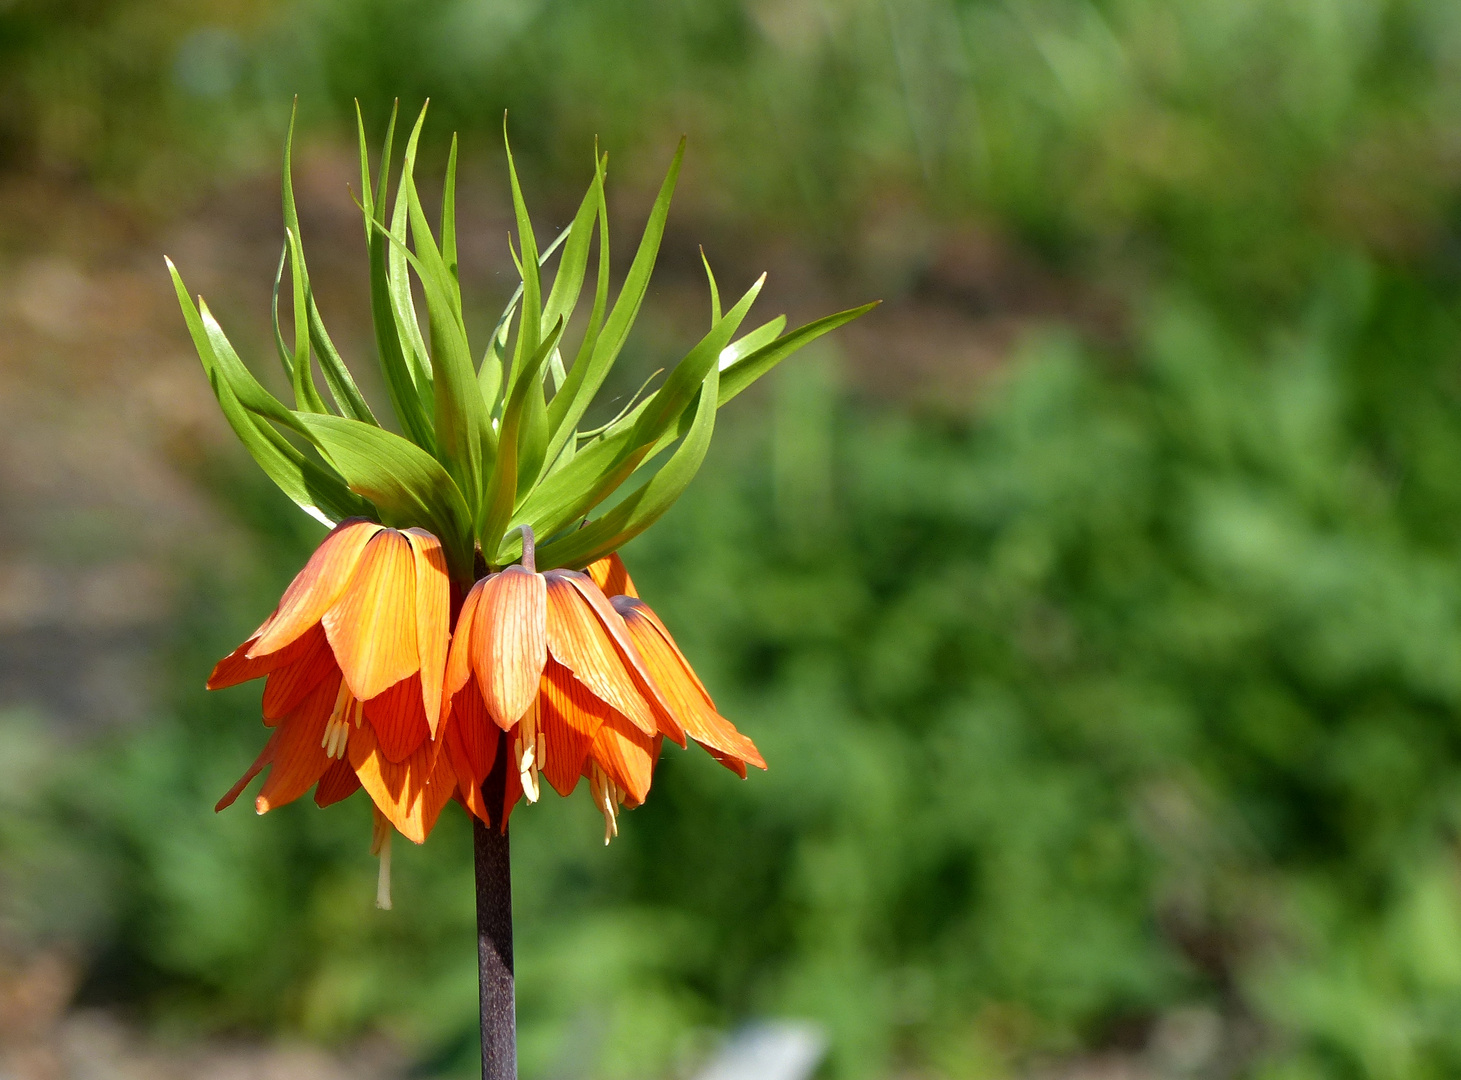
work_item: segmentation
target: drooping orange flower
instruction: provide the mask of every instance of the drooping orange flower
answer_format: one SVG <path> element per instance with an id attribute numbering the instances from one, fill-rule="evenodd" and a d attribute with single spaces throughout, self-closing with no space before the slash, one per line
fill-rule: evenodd
<path id="1" fill-rule="evenodd" d="M 664 736 L 684 746 L 687 734 L 744 777 L 746 762 L 766 767 L 754 745 L 718 714 L 701 684 L 655 615 L 633 596 L 634 587 L 616 554 L 591 565 L 588 573 L 566 570 L 534 571 L 531 534 L 525 536 L 523 562 L 480 580 L 466 596 L 457 623 L 444 679 L 443 736 L 465 806 L 485 821 L 506 820 L 520 796 L 536 802 L 542 776 L 564 797 L 587 777 L 594 803 L 606 818 L 606 844 L 617 832 L 618 806 L 638 806 L 647 795 Z M 487 808 L 480 790 L 495 761 L 500 743 L 511 753 L 502 807 Z M 611 603 L 599 581 L 619 593 Z"/>
<path id="2" fill-rule="evenodd" d="M 455 788 L 455 774 L 441 762 L 430 742 L 440 719 L 442 676 L 449 642 L 450 586 L 441 544 L 422 529 L 394 530 L 363 519 L 344 521 L 328 535 L 284 593 L 275 611 L 239 648 L 218 663 L 207 683 L 211 690 L 266 676 L 263 698 L 264 723 L 275 730 L 258 758 L 216 807 L 222 811 L 267 766 L 270 771 L 254 804 L 260 814 L 296 799 L 314 785 L 319 806 L 339 801 L 363 785 L 381 817 L 414 842 L 423 842 Z M 390 836 L 388 830 L 372 845 L 379 851 Z"/>

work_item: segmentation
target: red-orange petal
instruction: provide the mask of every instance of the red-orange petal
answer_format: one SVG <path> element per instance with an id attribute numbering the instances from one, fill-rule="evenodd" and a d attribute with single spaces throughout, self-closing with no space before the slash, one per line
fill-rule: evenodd
<path id="1" fill-rule="evenodd" d="M 417 644 L 419 655 L 420 687 L 426 718 L 432 737 L 436 735 L 442 706 L 442 686 L 448 652 L 450 609 L 450 583 L 443 547 L 436 537 L 422 529 L 412 528 L 404 531 L 414 553 L 417 627 Z"/>
<path id="2" fill-rule="evenodd" d="M 343 800 L 361 789 L 361 784 L 354 770 L 347 759 L 337 759 L 326 771 L 317 784 L 314 798 L 317 805 L 323 808 Z"/>
<path id="3" fill-rule="evenodd" d="M 391 763 L 379 749 L 372 727 L 367 724 L 350 732 L 347 753 L 361 783 L 375 804 L 401 833 L 416 843 L 424 843 L 445 804 L 456 789 L 456 779 L 445 756 L 438 758 L 431 746 L 424 744 L 402 763 Z"/>
<path id="4" fill-rule="evenodd" d="M 234 785 L 215 805 L 215 812 L 220 812 L 233 804 L 244 789 L 272 760 L 279 733 L 276 728 L 257 758 Z"/>
<path id="5" fill-rule="evenodd" d="M 612 553 L 586 566 L 585 571 L 605 595 L 611 598 L 622 595 L 637 598 L 639 595 L 618 553 Z"/>
<path id="6" fill-rule="evenodd" d="M 401 762 L 411 755 L 430 735 L 427 718 L 423 705 L 419 676 L 413 675 L 363 703 L 365 714 L 374 730 L 382 751 L 390 762 Z"/>
<path id="7" fill-rule="evenodd" d="M 472 629 L 485 580 L 476 583 L 465 596 L 452 633 L 443 679 L 441 717 L 440 723 L 444 723 L 451 713 L 454 700 L 472 678 Z"/>
<path id="8" fill-rule="evenodd" d="M 472 767 L 471 777 L 479 786 L 493 767 L 502 732 L 488 714 L 476 682 L 468 683 L 454 700 L 450 726 L 455 732 L 458 743 Z"/>
<path id="9" fill-rule="evenodd" d="M 600 726 L 593 741 L 590 752 L 591 757 L 635 803 L 642 803 L 649 792 L 657 749 L 656 737 L 648 735 L 618 714 L 611 714 Z"/>
<path id="10" fill-rule="evenodd" d="M 547 657 L 546 634 L 546 585 L 543 577 L 515 564 L 484 580 L 471 631 L 472 665 L 487 711 L 504 731 L 520 719 L 535 699 Z"/>
<path id="11" fill-rule="evenodd" d="M 297 639 L 274 653 L 264 656 L 252 657 L 248 654 L 258 641 L 260 631 L 256 631 L 243 644 L 217 663 L 207 682 L 207 688 L 211 690 L 224 688 L 266 675 L 296 660 L 307 652 L 311 643 L 302 639 Z"/>
<path id="12" fill-rule="evenodd" d="M 657 731 L 656 717 L 650 702 L 642 691 L 599 613 L 575 586 L 571 571 L 553 570 L 544 575 L 547 586 L 547 644 L 553 658 L 571 671 L 578 680 L 611 707 L 624 715 L 647 734 Z"/>
<path id="13" fill-rule="evenodd" d="M 335 604 L 320 619 L 352 694 L 361 701 L 369 700 L 419 670 L 415 589 L 415 558 L 410 544 L 400 531 L 382 529 L 368 542 L 355 573 Z"/>
<path id="14" fill-rule="evenodd" d="M 286 664 L 271 671 L 267 678 L 262 700 L 262 710 L 266 725 L 272 726 L 295 709 L 322 680 L 339 670 L 322 628 L 317 625 L 303 635 L 292 645 L 273 656 L 281 656 L 293 651 L 296 645 L 302 648 L 301 655 Z"/>
<path id="15" fill-rule="evenodd" d="M 622 596 L 611 601 L 620 613 L 644 663 L 689 736 L 708 749 L 720 760 L 744 777 L 744 766 L 737 768 L 721 759 L 732 758 L 766 769 L 764 761 L 752 742 L 716 711 L 712 699 L 663 624 L 648 606 L 636 599 Z"/>
<path id="16" fill-rule="evenodd" d="M 540 764 L 542 773 L 557 792 L 566 797 L 574 790 L 581 776 L 585 761 L 599 728 L 615 711 L 575 678 L 567 668 L 550 658 L 544 676 L 539 701 L 539 724 L 546 743 L 545 761 Z"/>
<path id="17" fill-rule="evenodd" d="M 350 519 L 339 524 L 322 542 L 284 593 L 275 616 L 250 653 L 255 657 L 274 652 L 290 643 L 319 621 L 336 602 L 354 573 L 366 545 L 383 526 L 362 519 Z"/>
<path id="18" fill-rule="evenodd" d="M 339 680 L 329 679 L 321 682 L 292 713 L 281 721 L 277 730 L 277 741 L 270 770 L 255 802 L 256 810 L 262 814 L 291 802 L 317 783 L 332 762 L 323 748 L 323 736 L 337 697 Z"/>

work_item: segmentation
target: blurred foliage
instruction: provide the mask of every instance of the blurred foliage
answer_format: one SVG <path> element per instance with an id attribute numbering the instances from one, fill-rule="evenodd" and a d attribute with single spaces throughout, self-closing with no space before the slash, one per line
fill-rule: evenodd
<path id="1" fill-rule="evenodd" d="M 247 136 L 294 86 L 338 105 L 431 95 L 449 123 L 488 138 L 507 105 L 540 180 L 575 182 L 594 133 L 628 166 L 690 130 L 700 215 L 814 245 L 836 271 L 897 294 L 916 289 L 949 224 L 976 222 L 1084 294 L 1115 298 L 1119 325 L 1038 330 L 979 401 L 916 411 L 873 405 L 838 387 L 835 353 L 779 376 L 774 398 L 727 413 L 727 437 L 681 505 L 625 556 L 731 717 L 760 743 L 772 769 L 739 785 L 709 761 L 669 751 L 650 799 L 604 852 L 585 799 L 546 801 L 514 822 L 525 1075 L 648 1076 L 673 1070 L 741 1016 L 790 1013 L 823 1019 L 834 1033 L 837 1077 L 881 1076 L 900 1064 L 951 1077 L 1002 1077 L 1048 1055 L 1143 1043 L 1169 1072 L 1282 1079 L 1428 1080 L 1461 1072 L 1461 376 L 1456 129 L 1461 129 L 1461 8 L 1441 0 L 905 0 L 901 2 L 314 0 L 247 11 L 200 4 L 178 25 L 120 1 L 68 7 L 15 1 L 0 8 L 5 147 L 54 146 L 112 177 L 167 159 L 226 169 L 190 139 L 204 119 Z M 71 764 L 54 784 L 25 762 L 50 760 L 37 727 L 15 720 L 0 747 L 0 846 L 9 926 L 98 943 L 92 998 L 130 1001 L 161 1021 L 288 1028 L 331 1039 L 379 1025 L 418 1049 L 426 1070 L 468 1071 L 474 1050 L 470 890 L 465 823 L 452 814 L 427 849 L 400 852 L 396 913 L 373 911 L 364 805 L 213 817 L 207 808 L 254 753 L 256 690 L 202 695 L 201 673 L 255 624 L 311 545 L 280 501 L 228 476 L 219 480 L 258 543 L 254 565 L 203 573 L 178 639 L 172 719 Z M 99 127 L 72 145 L 35 119 L 71 103 Z M 1215 1045 L 1172 1037 L 1182 1017 L 1215 1017 Z"/>

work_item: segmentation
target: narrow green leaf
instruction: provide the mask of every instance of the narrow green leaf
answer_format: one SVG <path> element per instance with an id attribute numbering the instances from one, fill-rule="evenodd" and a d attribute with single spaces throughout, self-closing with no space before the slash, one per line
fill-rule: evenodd
<path id="1" fill-rule="evenodd" d="M 498 433 L 498 450 L 479 510 L 477 535 L 484 553 L 496 550 L 512 516 L 517 494 L 519 431 L 530 391 L 536 382 L 539 370 L 561 335 L 563 326 L 560 320 L 524 366 L 519 381 L 508 398 Z"/>
<path id="2" fill-rule="evenodd" d="M 597 184 L 590 186 L 567 230 L 567 238 L 550 293 L 543 304 L 542 323 L 545 329 L 561 319 L 567 322 L 577 305 L 586 272 L 589 251 L 593 236 L 593 228 L 598 209 Z M 558 382 L 560 388 L 564 380 L 560 378 Z"/>
<path id="3" fill-rule="evenodd" d="M 293 372 L 294 366 L 293 359 L 283 337 L 279 315 L 279 293 L 289 252 L 287 239 L 282 248 L 271 295 L 271 318 L 276 350 L 287 381 L 293 386 L 294 376 Z"/>
<path id="4" fill-rule="evenodd" d="M 534 232 L 522 193 L 507 135 L 506 118 L 504 113 L 504 141 L 508 165 L 520 254 L 519 269 L 523 285 L 521 312 L 511 368 L 507 374 L 507 391 L 510 396 L 517 385 L 524 360 L 537 352 L 542 333 L 542 299 L 538 249 Z"/>
<path id="5" fill-rule="evenodd" d="M 716 280 L 702 246 L 700 250 L 702 261 L 708 280 L 711 297 L 712 326 L 719 322 L 722 316 L 721 304 Z"/>
<path id="6" fill-rule="evenodd" d="M 303 510 L 328 524 L 356 515 L 374 516 L 369 504 L 349 491 L 344 483 L 300 452 L 259 413 L 273 411 L 291 427 L 298 427 L 293 415 L 262 388 L 242 364 L 220 328 L 204 307 L 201 312 L 190 298 L 174 265 L 167 260 L 179 302 L 197 353 L 225 417 L 242 444 L 271 480 Z M 247 409 L 235 387 L 235 379 L 256 408 Z M 225 373 L 225 367 L 236 368 L 233 381 Z"/>
<path id="7" fill-rule="evenodd" d="M 441 213 L 441 253 L 454 288 L 456 304 L 460 308 L 461 302 L 457 247 L 455 198 L 458 144 L 455 132 L 452 138 L 444 183 Z"/>
<path id="8" fill-rule="evenodd" d="M 388 251 L 388 281 L 397 327 L 397 331 L 413 382 L 425 408 L 434 400 L 431 371 L 411 288 L 404 242 L 408 231 L 409 199 L 406 193 L 409 173 L 414 167 L 417 140 L 425 117 L 424 106 L 408 141 L 391 217 L 390 234 L 402 239 L 402 244 L 390 244 Z"/>
<path id="9" fill-rule="evenodd" d="M 717 365 L 723 371 L 744 357 L 775 340 L 784 330 L 787 320 L 785 314 L 765 323 L 734 341 L 721 352 Z"/>
<path id="10" fill-rule="evenodd" d="M 310 339 L 332 397 L 343 414 L 359 421 L 379 426 L 377 420 L 326 330 L 311 291 L 307 296 Z"/>
<path id="11" fill-rule="evenodd" d="M 572 431 L 598 391 L 624 344 L 641 305 L 653 270 L 685 148 L 682 138 L 657 196 L 638 249 L 624 283 L 602 330 L 595 337 L 591 353 L 584 362 L 576 361 L 569 373 L 568 382 L 554 399 L 554 409 L 550 419 L 554 432 L 549 455 L 565 436 L 563 431 Z M 606 242 L 601 253 L 601 274 L 605 265 Z"/>
<path id="12" fill-rule="evenodd" d="M 422 526 L 442 540 L 455 579 L 470 579 L 473 553 L 469 511 L 459 488 L 437 460 L 415 444 L 388 431 L 342 417 L 303 413 L 298 416 L 353 491 L 371 500 L 379 512 L 382 523 L 400 528 Z"/>
<path id="13" fill-rule="evenodd" d="M 649 527 L 663 515 L 685 490 L 703 462 L 711 440 L 717 410 L 719 371 L 713 365 L 701 386 L 693 423 L 683 441 L 670 458 L 654 475 L 599 518 L 585 526 L 543 546 L 538 553 L 538 566 L 543 570 L 564 566 L 579 569 L 614 551 Z"/>
<path id="14" fill-rule="evenodd" d="M 488 420 L 482 403 L 464 323 L 456 283 L 433 236 L 414 182 L 414 161 L 422 123 L 419 119 L 408 143 L 401 185 L 406 197 L 414 254 L 408 257 L 423 286 L 427 301 L 427 318 L 431 339 L 431 362 L 437 457 L 452 475 L 472 508 L 478 507 L 484 486 L 482 454 Z"/>
<path id="15" fill-rule="evenodd" d="M 871 311 L 880 301 L 870 303 L 813 321 L 740 358 L 723 369 L 719 390 L 719 402 L 722 406 L 739 394 L 748 386 L 793 353 L 819 337 Z"/>
<path id="16" fill-rule="evenodd" d="M 710 331 L 671 371 L 665 382 L 650 400 L 647 408 L 637 421 L 632 441 L 637 446 L 647 446 L 659 438 L 660 434 L 672 424 L 699 390 L 708 372 L 717 369 L 721 352 L 729 343 L 764 284 L 766 277 L 764 273 L 728 313 L 719 319 Z"/>
<path id="17" fill-rule="evenodd" d="M 329 412 L 313 380 L 309 341 L 305 276 L 296 233 L 291 230 L 286 230 L 290 256 L 294 306 L 295 344 L 292 362 L 293 368 L 293 388 L 297 410 L 318 413 Z"/>
<path id="18" fill-rule="evenodd" d="M 364 217 L 369 264 L 372 320 L 379 362 L 392 406 L 406 436 L 429 453 L 436 452 L 433 425 L 406 359 L 407 344 L 403 344 L 390 286 L 389 263 L 391 244 L 382 234 L 390 173 L 396 112 L 393 108 L 381 157 L 379 185 L 376 197 L 372 198 L 368 152 L 363 122 L 357 101 L 357 124 L 361 165 L 363 200 L 361 207 Z"/>
<path id="19" fill-rule="evenodd" d="M 537 480 L 544 466 L 550 432 L 543 380 L 537 377 L 527 391 L 526 403 L 518 440 L 518 471 L 517 492 L 520 499 Z M 550 356 L 558 354 L 555 349 L 550 352 Z"/>
<path id="20" fill-rule="evenodd" d="M 580 519 L 633 473 L 635 467 L 617 468 L 630 446 L 631 426 L 607 435 L 578 449 L 570 460 L 542 480 L 526 497 L 510 519 L 509 527 L 527 523 L 540 535 L 550 536 Z"/>

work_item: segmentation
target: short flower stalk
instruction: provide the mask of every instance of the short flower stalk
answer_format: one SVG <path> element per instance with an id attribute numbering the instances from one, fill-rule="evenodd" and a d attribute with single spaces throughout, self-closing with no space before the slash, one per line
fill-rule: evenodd
<path id="1" fill-rule="evenodd" d="M 390 909 L 392 835 L 424 844 L 449 801 L 473 818 L 478 908 L 484 1078 L 516 1076 L 509 820 L 516 807 L 584 788 L 603 821 L 606 845 L 620 834 L 622 813 L 646 801 L 664 741 L 698 744 L 739 777 L 767 765 L 751 741 L 724 718 L 664 624 L 639 596 L 617 550 L 656 522 L 685 489 L 705 456 L 718 409 L 800 347 L 869 310 L 868 304 L 786 332 L 784 317 L 741 332 L 764 277 L 724 312 L 709 264 L 710 329 L 653 389 L 647 387 L 609 424 L 586 429 L 581 422 L 626 342 L 653 269 L 684 147 L 676 153 L 626 277 L 611 304 L 604 156 L 593 156 L 593 180 L 570 226 L 540 251 L 509 152 L 520 284 L 480 352 L 467 341 L 454 226 L 456 143 L 448 160 L 439 227 L 433 230 L 417 193 L 414 166 L 425 110 L 408 139 L 391 198 L 394 116 L 374 175 L 360 124 L 361 200 L 378 364 L 401 435 L 382 426 L 330 337 L 313 297 L 292 190 L 289 142 L 284 156 L 284 237 L 274 302 L 276 351 L 293 403 L 275 398 L 245 365 L 200 297 L 195 303 L 169 264 L 188 329 L 226 420 L 271 481 L 330 531 L 260 626 L 208 678 L 214 690 L 261 678 L 266 744 L 216 809 L 229 807 L 262 772 L 255 808 L 265 814 L 311 791 L 322 808 L 364 791 L 372 807 L 371 853 L 378 858 L 377 906 Z M 597 269 L 585 319 L 574 321 L 596 244 Z M 292 301 L 292 347 L 280 319 L 279 294 Z M 564 339 L 568 324 L 583 327 L 575 347 Z M 606 510 L 601 509 L 624 485 L 638 481 Z M 543 271 L 557 257 L 550 287 Z"/>

